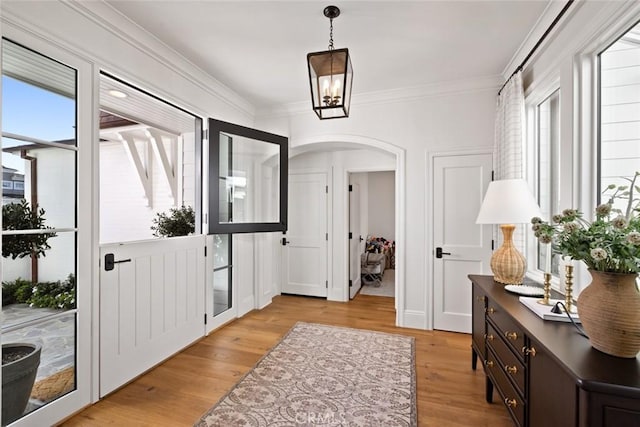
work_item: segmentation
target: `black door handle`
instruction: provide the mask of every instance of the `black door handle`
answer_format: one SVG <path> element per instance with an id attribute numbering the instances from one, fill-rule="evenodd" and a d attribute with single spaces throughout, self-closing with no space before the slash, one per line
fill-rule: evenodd
<path id="1" fill-rule="evenodd" d="M 285 238 L 287 237 L 283 237 L 282 240 L 282 242 L 281 242 L 283 246 L 285 246 L 291 242 Z"/>
<path id="2" fill-rule="evenodd" d="M 451 253 L 447 252 L 443 252 L 441 247 L 437 247 L 436 250 L 436 258 L 442 258 L 443 255 L 451 255 Z"/>
<path id="3" fill-rule="evenodd" d="M 112 253 L 107 253 L 109 254 L 105 254 L 105 271 L 110 271 L 114 269 L 115 268 L 115 264 L 131 262 L 133 260 L 132 259 L 114 260 L 114 254 Z"/>
<path id="4" fill-rule="evenodd" d="M 363 241 L 364 240 L 362 236 L 359 236 L 359 241 Z"/>

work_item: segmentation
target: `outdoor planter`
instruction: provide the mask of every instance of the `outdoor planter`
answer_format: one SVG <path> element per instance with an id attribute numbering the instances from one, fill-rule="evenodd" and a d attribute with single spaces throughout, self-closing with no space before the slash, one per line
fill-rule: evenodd
<path id="1" fill-rule="evenodd" d="M 39 345 L 24 343 L 2 344 L 2 425 L 7 425 L 19 418 L 23 413 L 28 403 L 29 399 L 35 380 L 40 360 L 41 347 Z"/>

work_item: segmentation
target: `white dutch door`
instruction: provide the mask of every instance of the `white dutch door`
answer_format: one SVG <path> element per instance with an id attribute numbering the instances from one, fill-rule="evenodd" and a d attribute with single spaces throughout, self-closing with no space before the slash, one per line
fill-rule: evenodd
<path id="1" fill-rule="evenodd" d="M 204 334 L 204 299 L 205 259 L 204 255 L 205 237 L 200 235 L 148 241 L 101 245 L 100 250 L 101 261 L 100 276 L 100 397 L 104 396 L 190 344 Z"/>
<path id="2" fill-rule="evenodd" d="M 490 266 L 492 231 L 490 225 L 481 226 L 475 223 L 485 192 L 491 179 L 492 155 L 488 153 L 444 156 L 435 156 L 433 162 L 433 231 L 434 323 L 434 329 L 471 333 L 471 318 L 472 296 L 468 274 L 490 274 Z"/>
<path id="3" fill-rule="evenodd" d="M 288 231 L 284 238 L 286 244 L 283 248 L 283 279 L 282 292 L 287 293 L 310 296 L 327 297 L 327 178 L 325 173 L 289 173 Z"/>

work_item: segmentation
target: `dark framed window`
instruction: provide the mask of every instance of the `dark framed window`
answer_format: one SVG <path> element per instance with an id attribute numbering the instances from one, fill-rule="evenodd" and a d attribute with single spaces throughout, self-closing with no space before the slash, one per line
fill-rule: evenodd
<path id="1" fill-rule="evenodd" d="M 288 138 L 281 136 L 209 118 L 209 234 L 221 234 L 287 231 L 287 205 L 288 187 L 287 183 L 288 165 Z"/>

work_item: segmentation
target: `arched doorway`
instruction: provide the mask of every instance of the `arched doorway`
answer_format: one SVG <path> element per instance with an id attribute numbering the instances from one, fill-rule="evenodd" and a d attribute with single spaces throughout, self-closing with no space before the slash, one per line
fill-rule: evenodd
<path id="1" fill-rule="evenodd" d="M 327 240 L 332 250 L 327 267 L 329 272 L 327 299 L 348 302 L 349 296 L 349 253 L 348 205 L 349 207 L 348 174 L 355 171 L 377 170 L 379 166 L 381 158 L 388 157 L 391 162 L 391 169 L 395 171 L 395 239 L 397 260 L 395 273 L 396 291 L 396 326 L 403 326 L 406 263 L 405 262 L 405 228 L 404 224 L 406 200 L 405 177 L 406 153 L 404 149 L 382 140 L 360 136 L 334 134 L 336 135 L 320 135 L 299 139 L 291 138 L 290 143 L 290 161 L 295 167 L 295 159 L 304 155 L 324 159 L 324 163 L 318 162 L 310 162 L 304 165 L 317 171 L 323 168 L 329 175 L 327 191 L 330 195 L 330 212 L 335 214 L 329 219 Z M 349 157 L 356 157 L 363 152 L 370 152 L 373 163 L 367 165 L 366 161 L 350 162 Z M 388 170 L 388 162 L 382 168 Z"/>

